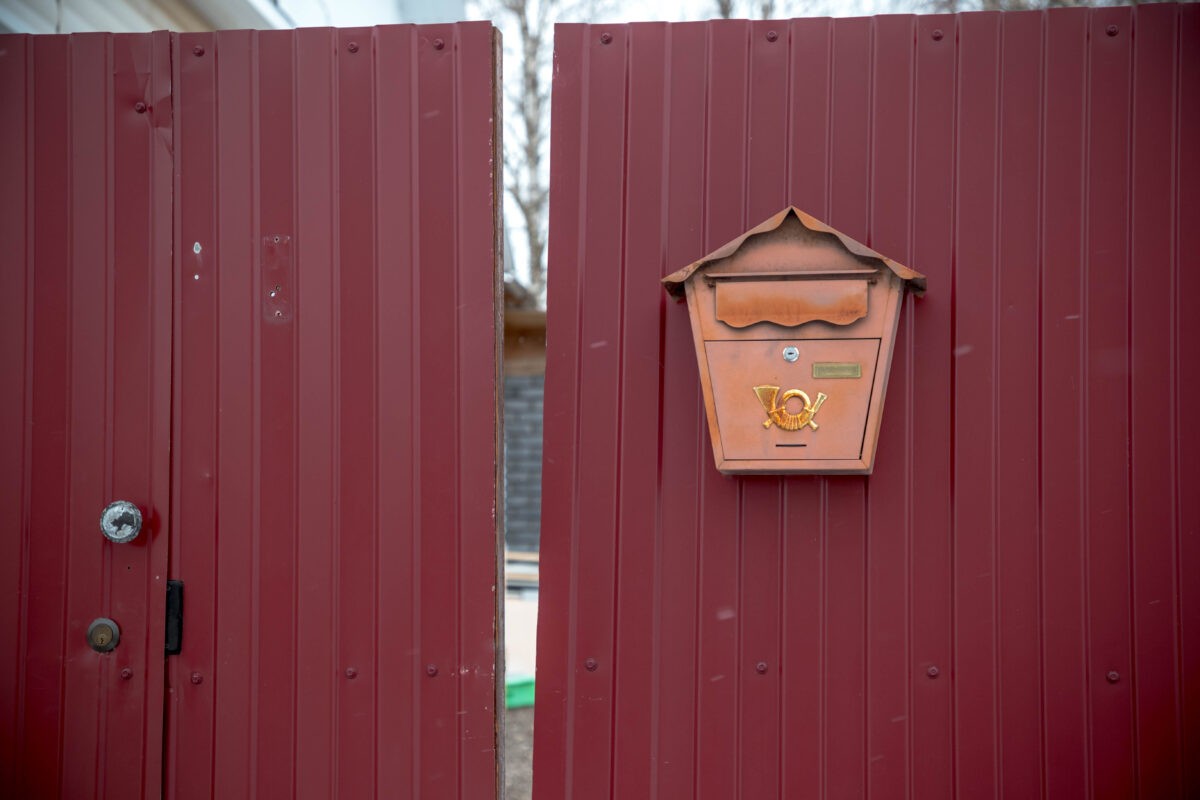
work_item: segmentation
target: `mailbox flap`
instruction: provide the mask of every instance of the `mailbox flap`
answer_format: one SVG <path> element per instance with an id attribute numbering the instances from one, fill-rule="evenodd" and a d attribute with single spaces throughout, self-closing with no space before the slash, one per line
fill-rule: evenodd
<path id="1" fill-rule="evenodd" d="M 734 328 L 742 328 L 765 322 L 787 327 L 795 327 L 811 322 L 820 321 L 838 325 L 848 325 L 867 316 L 868 307 L 868 281 L 863 279 L 804 280 L 720 280 L 715 282 L 716 319 Z"/>

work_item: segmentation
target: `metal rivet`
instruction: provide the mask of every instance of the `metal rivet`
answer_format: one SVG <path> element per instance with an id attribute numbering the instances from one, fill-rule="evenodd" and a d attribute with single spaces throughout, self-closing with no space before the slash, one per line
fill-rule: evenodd
<path id="1" fill-rule="evenodd" d="M 357 669 L 353 667 L 350 667 L 345 670 L 345 674 L 348 679 L 355 679 L 358 674 Z"/>
<path id="2" fill-rule="evenodd" d="M 145 102 L 140 101 L 135 104 L 134 109 L 136 113 L 142 114 L 147 111 L 147 106 Z"/>
<path id="3" fill-rule="evenodd" d="M 433 677 L 437 675 L 439 670 L 436 664 L 430 663 L 426 668 L 426 672 L 428 676 Z"/>
<path id="4" fill-rule="evenodd" d="M 601 34 L 600 38 L 600 42 L 605 45 L 607 45 L 611 43 L 613 39 L 612 35 L 606 32 Z"/>
<path id="5" fill-rule="evenodd" d="M 930 666 L 926 671 L 929 678 L 933 679 L 938 677 L 940 673 L 939 667 L 934 666 Z"/>
<path id="6" fill-rule="evenodd" d="M 589 671 L 595 672 L 598 667 L 598 663 L 596 659 L 592 658 L 587 658 L 585 661 L 585 668 Z"/>
<path id="7" fill-rule="evenodd" d="M 194 243 L 193 252 L 198 255 L 202 252 L 202 246 L 198 241 Z"/>
<path id="8" fill-rule="evenodd" d="M 943 39 L 944 35 L 943 31 L 940 29 L 936 29 L 932 31 L 931 38 L 935 41 L 940 41 Z"/>
<path id="9" fill-rule="evenodd" d="M 757 663 L 755 668 L 758 674 L 766 674 L 768 670 L 768 666 L 765 661 L 761 661 Z"/>
<path id="10" fill-rule="evenodd" d="M 355 42 L 351 41 L 347 46 L 347 50 L 351 53 L 357 53 L 359 49 L 359 45 Z"/>
<path id="11" fill-rule="evenodd" d="M 778 40 L 778 34 L 775 30 L 771 30 L 766 33 L 766 38 L 768 42 L 774 42 Z"/>
<path id="12" fill-rule="evenodd" d="M 205 52 L 205 47 L 198 45 L 193 47 L 192 51 L 194 55 L 198 57 L 203 56 Z"/>
<path id="13" fill-rule="evenodd" d="M 195 273 L 193 277 L 195 281 L 199 281 L 200 280 L 200 276 L 199 273 Z"/>
<path id="14" fill-rule="evenodd" d="M 1106 678 L 1109 683 L 1116 683 L 1120 680 L 1120 676 L 1119 672 L 1115 671 L 1110 671 L 1106 674 Z"/>
<path id="15" fill-rule="evenodd" d="M 1119 32 L 1119 27 L 1114 24 L 1107 26 L 1106 31 L 1107 35 L 1111 37 L 1116 36 Z"/>
<path id="16" fill-rule="evenodd" d="M 445 45 L 444 39 L 437 38 L 433 40 L 433 45 L 436 50 L 440 50 L 444 49 Z"/>
<path id="17" fill-rule="evenodd" d="M 130 680 L 133 676 L 133 670 L 129 668 L 123 668 L 120 673 L 120 677 L 124 680 Z"/>
<path id="18" fill-rule="evenodd" d="M 203 682 L 203 677 L 201 673 L 197 672 L 193 672 L 190 677 L 191 684 L 198 685 Z"/>

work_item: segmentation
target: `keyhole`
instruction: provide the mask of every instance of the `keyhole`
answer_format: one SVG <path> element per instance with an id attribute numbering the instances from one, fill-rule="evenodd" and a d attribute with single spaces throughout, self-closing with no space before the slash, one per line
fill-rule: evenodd
<path id="1" fill-rule="evenodd" d="M 90 647 L 94 650 L 101 653 L 108 652 L 116 648 L 119 642 L 119 628 L 111 619 L 99 618 L 90 623 L 87 633 L 87 640 Z"/>

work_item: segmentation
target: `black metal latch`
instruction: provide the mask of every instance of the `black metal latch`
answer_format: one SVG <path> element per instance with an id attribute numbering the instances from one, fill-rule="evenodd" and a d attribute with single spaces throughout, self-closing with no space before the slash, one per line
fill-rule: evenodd
<path id="1" fill-rule="evenodd" d="M 165 639 L 165 655 L 178 655 L 181 650 L 183 627 L 183 582 L 178 580 L 167 580 Z"/>

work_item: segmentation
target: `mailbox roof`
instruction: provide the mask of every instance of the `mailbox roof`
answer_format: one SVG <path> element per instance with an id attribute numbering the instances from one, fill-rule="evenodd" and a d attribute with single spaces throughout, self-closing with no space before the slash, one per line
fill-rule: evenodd
<path id="1" fill-rule="evenodd" d="M 789 206 L 765 221 L 698 260 L 666 277 L 662 281 L 668 292 L 677 297 L 682 295 L 684 284 L 701 268 L 711 263 L 732 256 L 750 237 L 777 229 L 786 221 L 789 215 L 794 215 L 802 225 L 815 232 L 833 234 L 852 253 L 859 256 L 878 259 L 898 276 L 909 284 L 909 288 L 919 295 L 925 293 L 926 279 L 924 275 L 883 255 L 799 209 L 793 206 Z"/>

